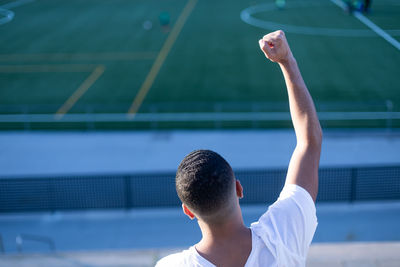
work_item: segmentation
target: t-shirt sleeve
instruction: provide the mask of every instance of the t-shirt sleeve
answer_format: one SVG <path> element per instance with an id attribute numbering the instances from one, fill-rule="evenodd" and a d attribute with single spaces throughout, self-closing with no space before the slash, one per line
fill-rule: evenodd
<path id="1" fill-rule="evenodd" d="M 260 217 L 259 221 L 252 224 L 252 228 L 261 239 L 275 251 L 277 258 L 281 253 L 290 254 L 302 261 L 306 258 L 310 244 L 313 238 L 317 226 L 316 207 L 309 193 L 301 187 L 293 184 L 288 184 L 283 188 L 277 201 L 269 207 L 268 211 Z"/>

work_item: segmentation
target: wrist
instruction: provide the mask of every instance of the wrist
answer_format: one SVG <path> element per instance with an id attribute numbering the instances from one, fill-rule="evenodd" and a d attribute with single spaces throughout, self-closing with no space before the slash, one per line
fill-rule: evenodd
<path id="1" fill-rule="evenodd" d="M 278 62 L 281 67 L 285 67 L 285 68 L 293 66 L 297 64 L 296 60 L 291 52 L 289 52 L 288 56 L 284 59 L 279 62 Z"/>

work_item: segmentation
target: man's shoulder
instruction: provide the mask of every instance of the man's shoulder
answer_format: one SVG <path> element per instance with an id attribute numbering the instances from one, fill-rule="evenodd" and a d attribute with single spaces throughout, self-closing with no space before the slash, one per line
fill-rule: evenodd
<path id="1" fill-rule="evenodd" d="M 187 266 L 187 262 L 191 262 L 191 255 L 190 248 L 186 250 L 184 250 L 182 251 L 177 253 L 171 254 L 161 259 L 157 262 L 156 267 L 176 266 L 178 267 L 183 266 Z"/>
<path id="2" fill-rule="evenodd" d="M 257 235 L 276 258 L 278 262 L 286 262 L 287 264 L 282 266 L 304 266 L 306 256 L 317 226 L 317 221 L 315 204 L 310 194 L 303 188 L 297 185 L 291 184 L 285 186 L 276 202 L 269 207 L 267 212 L 262 215 L 259 220 L 251 225 L 251 229 Z"/>

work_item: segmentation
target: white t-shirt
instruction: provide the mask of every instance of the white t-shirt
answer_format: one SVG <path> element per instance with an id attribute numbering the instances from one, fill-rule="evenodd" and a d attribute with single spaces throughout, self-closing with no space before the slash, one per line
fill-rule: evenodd
<path id="1" fill-rule="evenodd" d="M 267 212 L 263 214 L 257 222 L 251 224 L 252 240 L 252 249 L 247 261 L 245 267 L 271 266 L 276 267 L 300 267 L 305 266 L 307 253 L 315 232 L 317 226 L 317 222 L 315 205 L 311 197 L 307 191 L 301 187 L 296 185 L 285 185 L 277 201 L 269 207 Z M 196 250 L 194 246 L 179 253 L 170 255 L 162 259 L 157 263 L 156 267 L 172 266 L 175 267 L 217 267 L 200 255 Z"/>

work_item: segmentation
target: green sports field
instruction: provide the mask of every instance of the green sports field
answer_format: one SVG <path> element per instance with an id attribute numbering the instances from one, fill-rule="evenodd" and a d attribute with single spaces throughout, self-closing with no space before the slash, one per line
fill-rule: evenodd
<path id="1" fill-rule="evenodd" d="M 84 129 L 88 128 L 115 129 L 178 128 L 255 128 L 289 127 L 287 98 L 283 80 L 277 65 L 267 61 L 258 48 L 258 39 L 268 32 L 281 28 L 285 31 L 325 127 L 400 127 L 400 50 L 372 30 L 359 20 L 328 0 L 289 0 L 281 11 L 270 1 L 147 0 L 68 0 L 22 0 L 16 1 L 0 0 L 0 129 Z M 393 0 L 374 0 L 372 10 L 365 17 L 392 37 L 396 42 L 400 42 L 400 2 Z M 261 25 L 244 22 L 246 16 Z"/>

